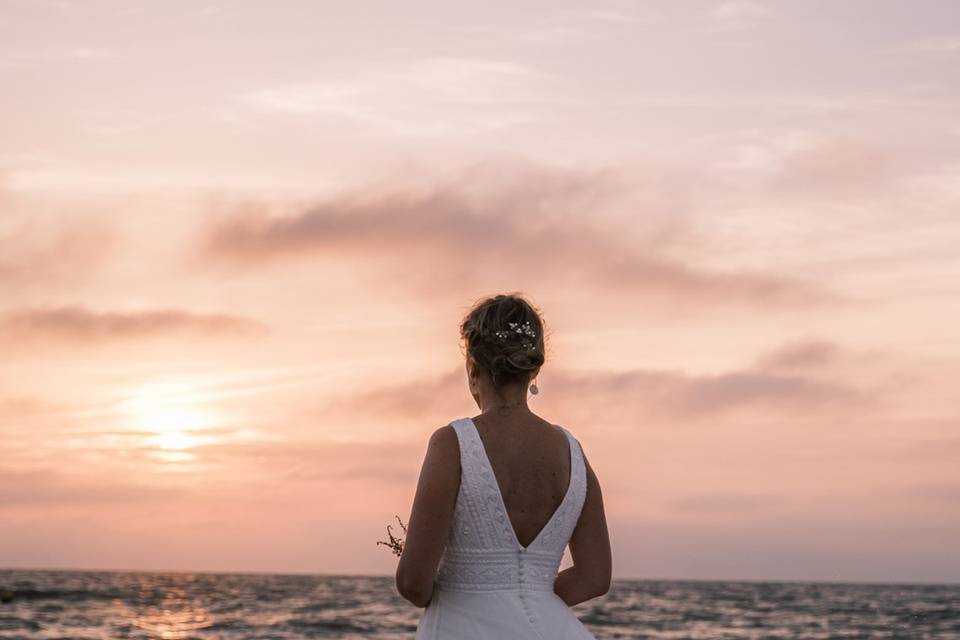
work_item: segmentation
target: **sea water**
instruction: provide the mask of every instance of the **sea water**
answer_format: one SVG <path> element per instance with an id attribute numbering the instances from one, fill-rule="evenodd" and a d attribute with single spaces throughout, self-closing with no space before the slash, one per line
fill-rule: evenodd
<path id="1" fill-rule="evenodd" d="M 228 640 L 329 638 L 394 640 L 412 638 L 422 611 L 396 595 L 393 576 L 357 576 L 0 570 L 0 595 L 6 590 L 8 602 L 0 602 L 0 639 L 221 639 Z M 606 596 L 574 606 L 573 611 L 598 639 L 727 639 L 856 640 L 865 639 L 928 640 L 960 640 L 960 585 L 859 584 L 833 583 L 615 580 Z"/>

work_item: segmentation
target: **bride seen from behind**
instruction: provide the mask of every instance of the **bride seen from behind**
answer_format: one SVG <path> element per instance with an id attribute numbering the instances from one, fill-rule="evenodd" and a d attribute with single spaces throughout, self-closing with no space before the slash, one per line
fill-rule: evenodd
<path id="1" fill-rule="evenodd" d="M 435 430 L 429 439 L 396 572 L 396 586 L 401 596 L 424 610 L 417 631 L 416 640 L 447 638 L 593 638 L 568 607 L 606 594 L 611 584 L 612 558 L 600 484 L 578 441 L 567 429 L 534 413 L 528 405 L 528 391 L 537 394 L 536 378 L 545 359 L 544 323 L 538 310 L 519 293 L 490 296 L 475 303 L 460 325 L 468 388 L 480 411 L 479 416 L 459 418 Z M 559 571 L 559 563 L 568 544 L 573 565 Z"/>

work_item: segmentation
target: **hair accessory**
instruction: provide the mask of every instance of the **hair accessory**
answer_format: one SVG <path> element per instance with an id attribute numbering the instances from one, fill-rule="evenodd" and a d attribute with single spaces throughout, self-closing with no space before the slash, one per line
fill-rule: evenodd
<path id="1" fill-rule="evenodd" d="M 536 337 L 536 331 L 533 329 L 529 320 L 522 324 L 515 322 L 509 322 L 508 325 L 513 333 L 523 335 L 532 338 Z M 499 340 L 506 340 L 511 334 L 511 330 L 499 330 L 493 333 Z M 523 347 L 529 350 L 535 350 L 537 345 L 532 341 L 525 341 Z"/>

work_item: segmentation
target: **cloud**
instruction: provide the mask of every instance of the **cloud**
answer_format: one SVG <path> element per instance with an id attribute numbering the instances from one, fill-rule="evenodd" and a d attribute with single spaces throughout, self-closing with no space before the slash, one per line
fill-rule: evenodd
<path id="1" fill-rule="evenodd" d="M 787 343 L 760 359 L 759 364 L 760 368 L 777 369 L 786 369 L 812 367 L 823 365 L 833 362 L 839 355 L 839 347 L 835 343 L 822 339 L 811 338 Z"/>
<path id="2" fill-rule="evenodd" d="M 724 30 L 738 30 L 752 27 L 771 14 L 771 8 L 764 3 L 747 0 L 724 1 L 714 7 L 711 14 L 717 28 Z"/>
<path id="3" fill-rule="evenodd" d="M 66 474 L 56 471 L 39 469 L 24 471 L 0 471 L 0 507 L 27 505 L 59 505 L 108 504 L 119 503 L 138 504 L 148 501 L 166 500 L 184 494 L 182 490 L 170 487 L 148 486 L 115 478 L 105 479 L 90 479 Z"/>
<path id="4" fill-rule="evenodd" d="M 903 486 L 894 486 L 884 487 L 882 491 L 877 491 L 878 495 L 888 495 L 892 491 L 907 498 L 928 501 L 950 508 L 955 507 L 960 507 L 960 482 L 940 483 L 914 484 Z"/>
<path id="5" fill-rule="evenodd" d="M 869 401 L 869 397 L 859 390 L 847 384 L 794 375 L 784 375 L 760 371 L 737 371 L 716 375 L 697 376 L 684 380 L 669 402 L 685 415 L 701 415 L 746 405 L 754 406 L 759 405 L 786 408 L 807 412 L 824 407 L 832 408 L 847 405 L 859 405 Z"/>
<path id="6" fill-rule="evenodd" d="M 864 413 L 880 407 L 879 391 L 868 388 L 860 388 L 842 381 L 799 375 L 790 375 L 758 369 L 734 370 L 718 374 L 693 374 L 669 370 L 637 369 L 621 372 L 593 371 L 589 372 L 553 369 L 540 375 L 541 381 L 562 406 L 564 397 L 577 398 L 575 411 L 588 411 L 591 421 L 606 421 L 598 415 L 607 415 L 611 423 L 623 422 L 623 416 L 630 415 L 630 425 L 647 419 L 692 422 L 721 419 L 752 412 L 762 416 L 777 415 L 777 419 L 827 414 Z M 456 415 L 463 412 L 465 374 L 459 369 L 435 378 L 414 380 L 358 393 L 331 401 L 320 410 L 335 415 L 365 415 L 428 419 L 432 416 Z M 584 407 L 584 398 L 589 398 L 589 407 Z"/>
<path id="7" fill-rule="evenodd" d="M 309 482 L 328 479 L 408 483 L 415 480 L 419 462 L 425 454 L 426 435 L 422 441 L 386 441 L 372 442 L 354 441 L 278 440 L 270 441 L 202 444 L 188 450 L 205 464 L 252 466 L 269 474 L 272 480 L 286 479 Z"/>
<path id="8" fill-rule="evenodd" d="M 960 53 L 960 34 L 956 35 L 951 35 L 925 38 L 903 44 L 892 49 L 892 51 L 923 52 L 948 55 Z"/>
<path id="9" fill-rule="evenodd" d="M 553 76 L 528 66 L 502 60 L 449 56 L 435 57 L 391 63 L 385 68 L 355 72 L 345 79 L 329 78 L 263 87 L 242 93 L 235 98 L 234 104 L 252 113 L 298 117 L 311 116 L 347 121 L 374 128 L 384 133 L 401 136 L 444 136 L 456 133 L 482 133 L 515 125 L 542 122 L 544 116 L 537 87 Z"/>
<path id="10" fill-rule="evenodd" d="M 793 194 L 800 192 L 832 196 L 848 195 L 860 192 L 872 193 L 887 187 L 890 181 L 904 174 L 907 165 L 892 149 L 871 141 L 843 137 L 816 140 L 811 143 L 792 150 L 781 158 L 780 164 L 771 184 L 774 189 Z"/>
<path id="11" fill-rule="evenodd" d="M 925 111 L 935 117 L 956 108 L 957 102 L 952 96 L 940 93 L 912 95 L 908 92 L 893 94 L 881 91 L 866 91 L 826 92 L 811 90 L 801 92 L 776 90 L 753 89 L 741 91 L 700 90 L 677 93 L 627 93 L 615 103 L 620 106 L 647 109 L 688 109 L 709 112 L 729 110 L 776 116 L 782 119 L 815 116 L 829 117 L 862 114 L 875 116 L 882 111 L 896 117 L 905 110 Z M 777 133 L 752 126 L 745 129 L 756 136 L 758 143 L 766 142 Z"/>
<path id="12" fill-rule="evenodd" d="M 726 158 L 713 164 L 712 171 L 716 177 L 725 176 L 749 189 L 751 198 L 756 199 L 756 191 L 781 203 L 799 203 L 809 198 L 824 200 L 832 205 L 842 203 L 849 206 L 856 199 L 865 198 L 872 202 L 888 200 L 896 195 L 901 181 L 914 175 L 922 167 L 908 146 L 883 143 L 856 135 L 828 135 L 810 129 L 774 130 L 756 128 L 734 134 L 731 151 Z M 813 97 L 806 103 L 795 97 L 782 103 L 783 110 L 832 110 L 832 106 Z M 852 110 L 868 109 L 869 99 L 852 99 L 848 106 Z M 878 103 L 873 109 L 883 107 Z"/>
<path id="13" fill-rule="evenodd" d="M 716 493 L 714 494 L 692 494 L 683 496 L 670 500 L 667 505 L 669 509 L 679 512 L 686 512 L 698 515 L 709 512 L 733 515 L 745 511 L 755 511 L 782 504 L 785 498 L 774 494 L 758 493 Z"/>
<path id="14" fill-rule="evenodd" d="M 385 386 L 355 393 L 348 396 L 334 398 L 324 407 L 324 411 L 341 412 L 345 414 L 360 412 L 375 415 L 404 415 L 409 417 L 453 415 L 463 410 L 462 391 L 465 381 L 465 372 L 461 368 L 438 377 L 427 380 L 416 379 L 397 385 Z"/>
<path id="15" fill-rule="evenodd" d="M 519 273 L 530 286 L 563 285 L 613 291 L 655 303 L 764 306 L 779 305 L 809 306 L 847 303 L 852 299 L 821 284 L 759 271 L 708 269 L 663 256 L 665 245 L 683 230 L 671 207 L 648 203 L 638 209 L 613 197 L 626 189 L 612 174 L 530 170 L 512 182 L 494 187 L 473 174 L 430 189 L 379 189 L 336 195 L 294 214 L 275 215 L 265 206 L 249 205 L 211 222 L 199 240 L 195 256 L 201 265 L 250 268 L 306 256 L 351 260 L 361 274 L 381 279 L 383 286 L 400 286 L 420 292 L 459 291 L 503 278 L 516 282 Z M 602 215 L 617 206 L 630 208 L 629 222 Z"/>
<path id="16" fill-rule="evenodd" d="M 117 244 L 116 233 L 102 221 L 88 219 L 81 223 L 66 223 L 52 233 L 52 237 L 44 237 L 38 225 L 26 222 L 6 232 L 0 229 L 0 286 L 28 285 L 55 282 L 76 282 L 89 275 L 104 263 Z"/>
<path id="17" fill-rule="evenodd" d="M 56 307 L 20 309 L 0 316 L 0 339 L 10 345 L 28 343 L 87 344 L 175 335 L 200 336 L 260 335 L 266 332 L 266 326 L 258 321 L 230 314 L 205 314 L 176 309 L 165 309 L 134 311 L 95 311 L 79 305 L 67 305 Z"/>
<path id="18" fill-rule="evenodd" d="M 52 63 L 59 64 L 75 62 L 86 63 L 119 58 L 117 52 L 97 47 L 81 46 L 70 47 L 55 47 L 24 49 L 7 51 L 0 58 L 0 66 L 13 67 L 21 67 L 37 63 Z"/>
<path id="19" fill-rule="evenodd" d="M 8 395 L 0 397 L 0 422 L 5 423 L 10 423 L 18 420 L 65 410 L 68 406 L 51 402 L 34 396 L 24 395 Z"/>
<path id="20" fill-rule="evenodd" d="M 465 24 L 457 27 L 460 33 L 482 39 L 486 42 L 496 41 L 507 44 L 543 46 L 560 45 L 568 46 L 573 43 L 587 43 L 591 41 L 601 41 L 620 29 L 654 25 L 659 17 L 651 7 L 631 7 L 629 11 L 606 8 L 557 10 L 548 12 L 536 12 L 536 24 L 516 24 L 513 29 L 505 29 L 500 24 Z"/>

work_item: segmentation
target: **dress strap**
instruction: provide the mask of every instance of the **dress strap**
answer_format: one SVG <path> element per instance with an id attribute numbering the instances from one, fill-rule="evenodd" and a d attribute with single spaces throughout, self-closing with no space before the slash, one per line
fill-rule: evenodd
<path id="1" fill-rule="evenodd" d="M 583 466 L 583 455 L 582 448 L 578 440 L 573 436 L 571 432 L 561 425 L 558 424 L 554 425 L 558 427 L 566 434 L 571 448 L 572 458 L 574 461 L 579 463 L 579 466 Z M 572 468 L 570 472 L 574 472 Z"/>
<path id="2" fill-rule="evenodd" d="M 472 465 L 471 447 L 472 441 L 467 418 L 457 418 L 449 423 L 454 429 L 458 439 L 458 443 L 460 454 L 461 467 L 464 473 Z"/>
<path id="3" fill-rule="evenodd" d="M 457 433 L 459 445 L 461 468 L 461 481 L 463 488 L 475 492 L 479 491 L 478 485 L 482 483 L 486 470 L 484 465 L 485 455 L 482 442 L 469 417 L 464 417 L 453 420 L 451 424 Z"/>
<path id="4" fill-rule="evenodd" d="M 554 425 L 561 428 L 567 436 L 569 444 L 571 448 L 571 471 L 570 482 L 572 486 L 572 493 L 576 496 L 574 500 L 581 505 L 585 497 L 587 481 L 586 474 L 586 467 L 582 447 L 579 441 L 571 432 L 561 425 Z M 577 510 L 579 514 L 579 506 Z"/>

